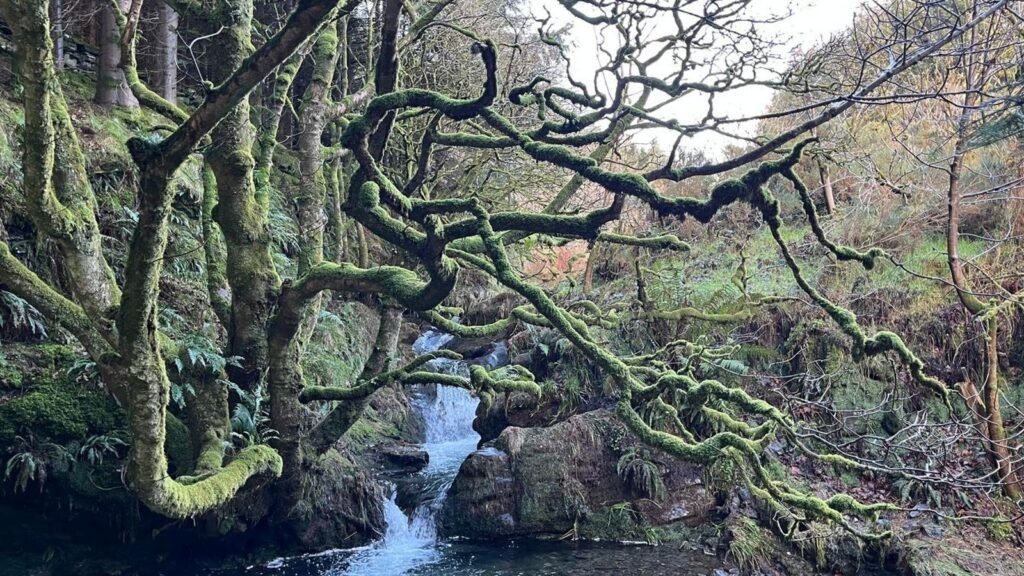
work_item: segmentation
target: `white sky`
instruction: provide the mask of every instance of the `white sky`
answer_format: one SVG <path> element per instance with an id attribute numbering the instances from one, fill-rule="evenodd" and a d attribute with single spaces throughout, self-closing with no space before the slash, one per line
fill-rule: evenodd
<path id="1" fill-rule="evenodd" d="M 770 30 L 789 40 L 790 53 L 806 50 L 851 25 L 856 10 L 865 0 L 753 0 L 752 9 L 763 10 L 765 14 L 778 14 L 790 11 L 793 15 Z M 572 36 L 574 45 L 572 66 L 574 75 L 583 78 L 591 78 L 598 62 L 597 39 L 595 30 L 585 23 L 575 20 L 553 0 L 530 0 L 529 4 L 534 15 L 541 16 L 548 10 L 556 23 L 573 22 Z M 748 87 L 722 95 L 716 102 L 716 114 L 735 118 L 755 115 L 765 110 L 772 99 L 772 90 L 764 87 Z M 676 116 L 682 121 L 699 119 L 705 112 L 702 98 L 699 106 L 684 99 L 666 108 L 658 115 L 663 119 Z M 730 140 L 717 134 L 702 134 L 683 142 L 684 146 L 704 150 L 708 155 L 716 156 Z M 670 148 L 677 135 L 666 130 L 649 130 L 635 137 L 635 141 L 655 143 L 664 149 Z"/>

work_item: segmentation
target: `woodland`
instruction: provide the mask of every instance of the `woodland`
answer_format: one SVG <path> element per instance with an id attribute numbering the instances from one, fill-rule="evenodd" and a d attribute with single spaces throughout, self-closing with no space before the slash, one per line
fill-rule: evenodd
<path id="1" fill-rule="evenodd" d="M 1024 4 L 1018 0 L 872 0 L 837 31 L 796 47 L 790 39 L 806 3 L 747 0 L 0 0 L 0 574 L 242 574 L 245 566 L 265 566 L 266 574 L 457 574 L 458 541 L 474 541 L 473 558 L 505 557 L 512 541 L 626 554 L 621 574 L 656 561 L 646 574 L 876 574 L 941 576 L 1024 575 Z M 398 523 L 432 556 L 416 566 L 321 568 L 276 573 L 282 558 L 361 547 L 384 554 L 402 544 Z M 455 424 L 472 433 L 472 446 L 445 465 L 437 447 L 463 436 L 437 435 Z M 608 573 L 569 561 L 551 574 Z M 761 108 L 744 103 L 755 94 L 769 94 Z M 648 543 L 622 553 L 612 542 Z"/>

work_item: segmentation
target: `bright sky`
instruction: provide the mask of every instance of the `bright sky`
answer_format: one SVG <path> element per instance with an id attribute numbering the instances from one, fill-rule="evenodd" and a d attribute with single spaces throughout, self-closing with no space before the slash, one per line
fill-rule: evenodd
<path id="1" fill-rule="evenodd" d="M 793 15 L 770 31 L 789 39 L 790 52 L 804 51 L 849 26 L 852 22 L 856 10 L 865 0 L 754 0 L 752 8 L 768 14 L 778 14 L 790 11 Z M 572 36 L 575 46 L 572 65 L 574 75 L 589 79 L 598 64 L 597 38 L 595 30 L 586 24 L 575 20 L 553 0 L 530 0 L 529 4 L 534 15 L 542 16 L 546 9 L 552 13 L 554 23 L 574 22 Z M 716 101 L 716 114 L 734 117 L 743 117 L 758 114 L 766 109 L 772 99 L 772 89 L 760 87 L 747 87 L 724 95 Z M 701 149 L 710 155 L 717 155 L 730 140 L 723 136 L 704 133 L 684 142 L 684 146 Z M 682 121 L 699 119 L 705 112 L 703 105 L 693 106 L 684 99 L 663 110 L 658 116 L 662 118 L 678 117 Z M 669 149 L 677 136 L 666 130 L 651 130 L 637 136 L 637 140 L 655 143 L 665 149 Z"/>

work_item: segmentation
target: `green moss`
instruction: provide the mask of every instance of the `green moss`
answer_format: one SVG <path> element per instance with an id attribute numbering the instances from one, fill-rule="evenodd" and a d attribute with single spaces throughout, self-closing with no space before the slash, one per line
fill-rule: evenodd
<path id="1" fill-rule="evenodd" d="M 843 471 L 840 476 L 840 479 L 847 488 L 850 489 L 857 488 L 860 484 L 860 478 L 855 474 L 848 471 Z"/>
<path id="2" fill-rule="evenodd" d="M 163 479 L 158 501 L 149 503 L 150 507 L 171 518 L 189 518 L 221 506 L 235 496 L 250 478 L 266 473 L 276 477 L 281 476 L 283 464 L 281 457 L 271 447 L 264 445 L 255 445 L 245 449 L 230 463 L 211 475 L 199 478 L 182 478 L 180 482 L 169 478 Z"/>
<path id="3" fill-rule="evenodd" d="M 343 437 L 343 444 L 358 453 L 363 451 L 385 439 L 397 439 L 401 436 L 401 432 L 394 423 L 380 418 L 375 410 L 371 407 L 367 407 L 360 418 L 348 429 Z"/>
<path id="4" fill-rule="evenodd" d="M 640 541 L 655 544 L 660 542 L 659 532 L 655 530 L 646 522 L 641 514 L 628 502 L 621 502 L 597 510 L 580 519 L 576 523 L 576 536 L 585 539 L 612 541 Z"/>
<path id="5" fill-rule="evenodd" d="M 189 431 L 185 424 L 175 416 L 168 414 L 165 442 L 165 452 L 174 474 L 178 475 L 190 473 L 193 467 L 195 455 Z"/>
<path id="6" fill-rule="evenodd" d="M 4 388 L 13 389 L 21 388 L 24 383 L 24 372 L 18 368 L 10 364 L 5 354 L 0 350 L 0 389 Z"/>
<path id="7" fill-rule="evenodd" d="M 1013 541 L 1015 534 L 1013 523 L 1009 520 L 1005 518 L 997 518 L 984 524 L 990 538 L 994 540 L 1008 542 Z"/>
<path id="8" fill-rule="evenodd" d="M 124 416 L 121 410 L 106 393 L 99 390 L 62 384 L 45 384 L 34 389 L 27 394 L 0 405 L 0 445 L 12 442 L 16 436 L 31 434 L 45 437 L 53 441 L 60 442 L 82 439 L 90 435 L 108 433 L 124 426 Z"/>

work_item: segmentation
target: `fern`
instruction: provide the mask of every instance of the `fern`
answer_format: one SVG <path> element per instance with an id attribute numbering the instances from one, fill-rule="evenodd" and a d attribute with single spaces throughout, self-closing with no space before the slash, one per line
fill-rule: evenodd
<path id="1" fill-rule="evenodd" d="M 237 356 L 224 356 L 218 351 L 213 348 L 213 344 L 205 338 L 199 335 L 190 335 L 181 346 L 178 357 L 172 361 L 179 374 L 189 369 L 195 369 L 213 375 L 219 375 L 229 366 L 240 366 L 242 358 Z"/>
<path id="2" fill-rule="evenodd" d="M 0 329 L 9 326 L 19 330 L 29 330 L 31 334 L 44 339 L 47 335 L 44 318 L 40 312 L 25 300 L 10 292 L 0 290 Z"/>
<path id="3" fill-rule="evenodd" d="M 267 398 L 264 384 L 257 385 L 251 392 L 244 390 L 232 382 L 226 382 L 229 388 L 238 396 L 240 401 L 235 407 L 231 417 L 231 436 L 235 443 L 242 447 L 267 443 L 278 438 L 279 434 L 269 426 L 270 420 L 269 407 L 266 402 Z"/>
<path id="4" fill-rule="evenodd" d="M 36 483 L 42 492 L 51 469 L 60 470 L 67 470 L 73 465 L 74 459 L 64 447 L 54 443 L 46 442 L 36 445 L 34 437 L 30 436 L 25 437 L 17 436 L 16 453 L 9 458 L 5 466 L 4 478 L 13 482 L 15 492 L 25 492 L 31 484 Z"/>
<path id="5" fill-rule="evenodd" d="M 744 375 L 748 373 L 749 367 L 743 362 L 739 360 L 730 358 L 720 358 L 712 361 L 711 364 L 717 368 L 733 374 Z"/>
<path id="6" fill-rule="evenodd" d="M 127 443 L 115 436 L 107 435 L 96 435 L 86 439 L 79 450 L 79 457 L 83 457 L 87 460 L 89 464 L 94 466 L 103 462 L 105 456 L 111 456 L 115 458 L 119 456 L 119 449 L 127 446 Z"/>
<path id="7" fill-rule="evenodd" d="M 186 382 L 184 383 L 172 382 L 170 388 L 170 397 L 174 404 L 180 409 L 184 409 L 186 406 L 186 396 L 195 396 L 195 389 L 191 384 Z"/>
<path id="8" fill-rule="evenodd" d="M 90 382 L 98 382 L 99 377 L 98 366 L 90 357 L 81 356 L 76 358 L 66 370 L 67 377 L 74 381 L 79 383 Z"/>
<path id="9" fill-rule="evenodd" d="M 626 451 L 619 459 L 616 469 L 619 476 L 631 489 L 645 497 L 656 501 L 662 499 L 665 493 L 665 489 L 659 465 L 648 459 L 647 451 L 639 451 L 634 448 Z"/>

